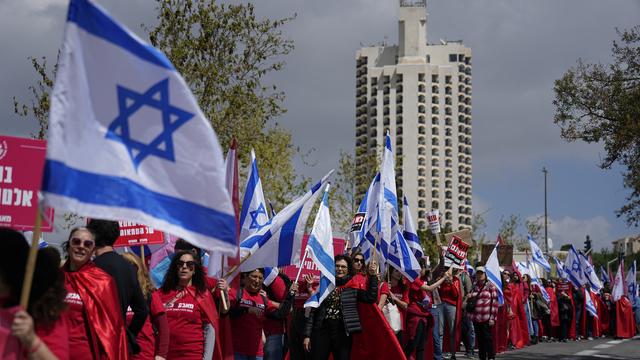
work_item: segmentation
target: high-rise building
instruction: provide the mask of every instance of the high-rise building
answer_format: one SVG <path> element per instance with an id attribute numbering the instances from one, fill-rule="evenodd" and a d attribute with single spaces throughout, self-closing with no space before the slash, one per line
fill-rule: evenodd
<path id="1" fill-rule="evenodd" d="M 381 149 L 386 131 L 390 131 L 396 156 L 397 190 L 399 201 L 406 195 L 419 230 L 428 228 L 426 213 L 432 209 L 440 210 L 443 225 L 456 229 L 471 226 L 472 219 L 471 92 L 471 49 L 463 45 L 461 41 L 440 41 L 435 44 L 427 44 L 427 17 L 425 1 L 399 1 L 398 45 L 381 44 L 358 49 L 356 56 L 356 166 L 359 199 L 363 196 L 375 169 L 372 159 L 376 159 Z"/>

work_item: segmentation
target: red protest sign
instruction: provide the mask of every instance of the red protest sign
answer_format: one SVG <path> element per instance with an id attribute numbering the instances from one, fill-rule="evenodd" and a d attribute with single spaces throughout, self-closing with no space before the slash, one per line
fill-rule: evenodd
<path id="1" fill-rule="evenodd" d="M 307 274 L 311 274 L 318 280 L 320 276 L 320 271 L 315 264 L 313 260 L 309 257 L 307 257 L 302 265 L 301 279 Z M 337 238 L 333 238 L 334 254 L 343 254 L 344 252 L 346 241 L 343 239 Z M 290 265 L 283 268 L 283 270 L 288 277 L 293 280 L 295 279 L 298 271 L 298 267 L 294 265 Z M 306 249 L 306 247 L 309 235 L 304 235 L 302 242 L 302 249 Z M 304 255 L 304 250 L 301 254 L 300 261 Z"/>
<path id="2" fill-rule="evenodd" d="M 164 244 L 164 237 L 162 231 L 157 231 L 154 229 L 145 225 L 126 221 L 119 221 L 120 229 L 120 235 L 113 247 L 134 246 L 158 244 Z"/>
<path id="3" fill-rule="evenodd" d="M 38 192 L 41 187 L 43 171 L 46 153 L 46 142 L 41 140 L 4 136 L 0 136 L 0 226 L 13 228 L 22 231 L 34 230 L 36 213 L 38 202 Z M 53 232 L 53 209 L 46 209 L 42 224 L 41 231 L 46 232 Z"/>
<path id="4" fill-rule="evenodd" d="M 467 252 L 470 244 L 465 243 L 459 236 L 453 235 L 450 242 L 445 255 L 445 266 L 452 266 L 458 268 L 462 268 L 463 261 L 467 256 Z"/>

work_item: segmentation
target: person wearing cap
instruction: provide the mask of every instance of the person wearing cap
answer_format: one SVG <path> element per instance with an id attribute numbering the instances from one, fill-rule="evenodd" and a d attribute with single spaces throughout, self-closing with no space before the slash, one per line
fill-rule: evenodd
<path id="1" fill-rule="evenodd" d="M 495 354 L 491 329 L 495 324 L 497 316 L 498 304 L 497 290 L 493 284 L 487 280 L 486 272 L 484 266 L 478 266 L 476 269 L 476 281 L 473 290 L 467 296 L 467 301 L 475 304 L 470 312 L 470 317 L 474 324 L 474 328 L 478 346 L 478 353 L 480 360 L 495 359 Z"/>

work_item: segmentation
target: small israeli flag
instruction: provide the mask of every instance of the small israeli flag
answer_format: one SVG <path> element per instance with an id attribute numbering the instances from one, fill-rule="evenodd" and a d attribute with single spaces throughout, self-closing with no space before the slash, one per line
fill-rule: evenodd
<path id="1" fill-rule="evenodd" d="M 305 302 L 304 307 L 308 307 L 317 308 L 322 302 L 335 288 L 335 266 L 333 246 L 333 239 L 330 216 L 328 201 L 328 194 L 329 184 L 325 189 L 320 207 L 316 216 L 311 234 L 308 239 L 307 250 L 309 255 L 314 261 L 321 273 L 320 281 L 318 291 L 314 294 Z"/>
<path id="2" fill-rule="evenodd" d="M 603 286 L 595 270 L 589 260 L 584 254 L 580 253 L 579 255 L 584 276 L 592 289 L 597 292 L 601 290 Z"/>
<path id="3" fill-rule="evenodd" d="M 411 214 L 411 212 L 406 196 L 403 196 L 403 210 L 404 220 L 403 224 L 404 226 L 403 235 L 408 245 L 411 249 L 416 258 L 421 258 L 425 255 L 421 245 Z"/>
<path id="4" fill-rule="evenodd" d="M 242 208 L 240 219 L 241 230 L 240 239 L 243 240 L 259 231 L 263 227 L 269 224 L 269 218 L 268 211 L 263 192 L 262 184 L 260 178 L 254 150 L 252 148 L 251 153 L 251 164 L 243 199 Z"/>
<path id="5" fill-rule="evenodd" d="M 559 278 L 566 279 L 567 277 L 566 273 L 564 269 L 564 265 L 556 256 L 552 257 L 556 265 L 556 269 L 557 275 Z"/>
<path id="6" fill-rule="evenodd" d="M 567 275 L 567 279 L 576 287 L 580 287 L 587 282 L 582 266 L 582 262 L 578 253 L 575 248 L 571 244 L 564 266 L 565 274 Z"/>
<path id="7" fill-rule="evenodd" d="M 502 289 L 501 271 L 500 270 L 499 263 L 497 255 L 497 243 L 490 255 L 485 265 L 485 272 L 488 280 L 494 284 L 497 289 L 498 295 L 498 299 L 499 305 L 504 304 L 504 297 Z"/>
<path id="8" fill-rule="evenodd" d="M 532 260 L 536 263 L 543 267 L 547 272 L 551 272 L 551 267 L 548 261 L 544 256 L 541 250 L 536 243 L 530 234 L 527 234 L 528 239 L 530 247 L 532 254 Z"/>
<path id="9" fill-rule="evenodd" d="M 138 222 L 183 238 L 199 247 L 232 255 L 235 251 L 236 229 L 234 211 L 225 184 L 225 166 L 222 151 L 215 133 L 199 107 L 187 84 L 164 54 L 144 42 L 108 15 L 103 9 L 87 0 L 70 0 L 64 40 L 60 54 L 58 71 L 51 99 L 48 145 L 42 189 L 49 206 L 67 209 L 84 216 Z"/>
<path id="10" fill-rule="evenodd" d="M 598 313 L 596 305 L 592 300 L 591 296 L 585 287 L 581 290 L 584 292 L 585 304 L 586 309 L 593 317 L 598 318 Z"/>

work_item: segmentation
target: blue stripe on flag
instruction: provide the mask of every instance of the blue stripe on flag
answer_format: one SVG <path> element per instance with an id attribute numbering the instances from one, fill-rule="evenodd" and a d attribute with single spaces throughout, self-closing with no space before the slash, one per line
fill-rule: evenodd
<path id="1" fill-rule="evenodd" d="M 292 257 L 296 227 L 298 220 L 301 215 L 303 207 L 301 207 L 282 227 L 280 230 L 280 236 L 278 246 L 278 267 L 283 266 L 290 265 L 294 259 Z"/>
<path id="2" fill-rule="evenodd" d="M 487 271 L 486 271 L 485 274 L 489 280 L 493 283 L 497 290 L 498 294 L 498 296 L 499 304 L 503 304 L 504 302 L 503 294 L 501 286 L 498 286 L 498 284 L 502 284 L 501 279 L 491 272 Z"/>
<path id="3" fill-rule="evenodd" d="M 235 244 L 235 220 L 234 216 L 191 202 L 152 191 L 127 178 L 96 174 L 75 169 L 55 160 L 47 160 L 45 166 L 42 190 L 50 193 L 75 199 L 81 202 L 104 206 L 126 208 L 140 210 L 153 217 L 179 226 L 187 230 L 220 240 L 230 244 Z"/>
<path id="4" fill-rule="evenodd" d="M 81 28 L 95 36 L 101 38 L 122 48 L 136 56 L 144 60 L 164 68 L 175 71 L 175 69 L 169 60 L 163 53 L 151 46 L 139 42 L 130 34 L 112 19 L 104 13 L 102 9 L 86 0 L 71 0 L 68 12 L 67 21 L 75 23 Z"/>
<path id="5" fill-rule="evenodd" d="M 308 246 L 315 256 L 317 260 L 321 263 L 324 268 L 330 271 L 335 268 L 334 259 L 327 255 L 322 246 L 315 236 L 311 235 L 308 240 Z"/>
<path id="6" fill-rule="evenodd" d="M 249 179 L 243 199 L 243 205 L 241 210 L 240 221 L 239 223 L 241 227 L 243 226 L 251 203 L 251 200 L 253 197 L 255 189 L 259 180 L 257 166 L 256 162 L 252 162 L 252 166 Z"/>

